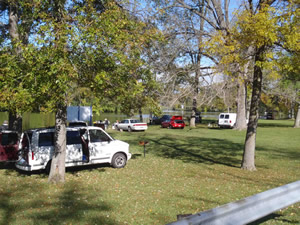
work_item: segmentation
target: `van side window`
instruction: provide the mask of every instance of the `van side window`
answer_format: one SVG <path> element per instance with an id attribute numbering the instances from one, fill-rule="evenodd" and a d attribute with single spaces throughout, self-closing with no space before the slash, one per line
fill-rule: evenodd
<path id="1" fill-rule="evenodd" d="M 1 145 L 5 146 L 8 145 L 13 145 L 17 144 L 18 140 L 18 136 L 17 133 L 2 133 L 2 136 Z"/>
<path id="2" fill-rule="evenodd" d="M 229 115 L 225 115 L 225 119 L 229 119 Z"/>
<path id="3" fill-rule="evenodd" d="M 67 131 L 67 145 L 80 144 L 81 144 L 81 140 L 79 131 Z"/>
<path id="4" fill-rule="evenodd" d="M 90 132 L 90 142 L 100 142 L 109 141 L 111 140 L 105 133 L 100 130 L 92 130 L 88 131 Z"/>
<path id="5" fill-rule="evenodd" d="M 220 119 L 223 119 L 224 118 L 224 114 L 221 114 L 220 117 Z"/>
<path id="6" fill-rule="evenodd" d="M 39 144 L 38 142 L 39 147 L 44 146 L 54 146 L 54 132 L 48 132 L 46 133 L 40 133 L 39 136 Z"/>

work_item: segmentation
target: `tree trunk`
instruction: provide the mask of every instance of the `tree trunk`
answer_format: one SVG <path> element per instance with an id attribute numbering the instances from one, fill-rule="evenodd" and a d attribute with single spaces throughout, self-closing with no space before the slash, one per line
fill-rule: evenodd
<path id="1" fill-rule="evenodd" d="M 10 3 L 9 6 L 9 33 L 11 41 L 13 45 L 14 53 L 18 58 L 20 56 L 21 50 L 18 44 L 20 37 L 19 31 L 18 28 L 18 24 L 19 20 L 17 3 Z M 17 131 L 20 135 L 22 132 L 22 116 L 16 112 L 16 109 L 13 109 L 9 111 L 9 129 L 12 130 Z"/>
<path id="2" fill-rule="evenodd" d="M 300 104 L 298 104 L 298 110 L 294 125 L 294 128 L 300 128 Z"/>
<path id="3" fill-rule="evenodd" d="M 242 81 L 238 80 L 238 87 L 237 106 L 237 116 L 235 128 L 237 130 L 244 130 L 247 128 L 246 113 L 246 84 Z"/>
<path id="4" fill-rule="evenodd" d="M 16 113 L 10 112 L 9 113 L 9 130 L 17 131 L 20 135 L 22 132 L 22 116 Z"/>
<path id="5" fill-rule="evenodd" d="M 200 69 L 201 56 L 200 54 L 202 53 L 199 53 L 197 59 L 198 57 L 198 61 L 197 65 L 198 65 L 196 70 L 193 88 L 193 99 L 192 112 L 190 122 L 190 127 L 194 128 L 195 127 L 196 127 L 195 123 L 196 121 L 197 103 L 197 98 L 199 94 L 199 80 L 201 72 Z"/>
<path id="6" fill-rule="evenodd" d="M 204 18 L 200 17 L 200 33 L 198 37 L 198 44 L 199 48 L 198 49 L 198 53 L 197 53 L 194 61 L 195 69 L 195 76 L 193 88 L 193 101 L 192 112 L 190 122 L 190 127 L 196 127 L 195 122 L 196 122 L 197 102 L 197 98 L 199 94 L 199 79 L 202 74 L 201 73 L 201 68 L 200 70 L 201 64 L 201 60 L 203 52 L 203 49 L 200 47 L 203 43 L 203 37 L 204 25 L 205 21 Z M 203 7 L 205 6 L 205 0 L 202 0 L 201 3 L 202 6 L 199 11 L 200 14 L 205 15 L 207 14 L 207 7 Z"/>
<path id="7" fill-rule="evenodd" d="M 55 148 L 53 156 L 51 162 L 51 167 L 49 176 L 48 181 L 50 183 L 58 184 L 59 183 L 64 183 L 65 179 L 65 166 L 66 144 L 66 129 L 67 113 L 67 109 L 66 111 L 67 106 L 61 106 L 63 107 L 59 108 L 56 114 L 55 129 Z"/>
<path id="8" fill-rule="evenodd" d="M 257 65 L 257 62 L 259 62 L 263 61 L 264 46 L 263 46 L 257 50 L 255 54 L 255 62 L 253 78 L 252 95 L 250 109 L 250 113 L 248 127 L 246 137 L 242 162 L 242 166 L 241 164 L 242 169 L 249 170 L 251 171 L 256 170 L 255 163 L 255 152 L 256 138 L 257 126 L 259 115 L 259 105 L 262 86 L 262 68 Z"/>
<path id="9" fill-rule="evenodd" d="M 190 121 L 190 127 L 194 127 L 192 128 L 196 127 L 195 123 L 195 119 L 197 107 L 197 100 L 194 96 L 193 100 L 193 104 L 191 116 Z"/>
<path id="10" fill-rule="evenodd" d="M 139 112 L 140 122 L 144 122 L 143 121 L 142 109 L 139 109 Z"/>

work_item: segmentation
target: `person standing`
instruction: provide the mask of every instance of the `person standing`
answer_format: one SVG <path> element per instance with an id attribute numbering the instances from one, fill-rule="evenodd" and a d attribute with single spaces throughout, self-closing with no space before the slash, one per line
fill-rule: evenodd
<path id="1" fill-rule="evenodd" d="M 106 117 L 104 121 L 105 129 L 106 131 L 108 128 L 109 122 Z"/>
<path id="2" fill-rule="evenodd" d="M 6 119 L 0 127 L 0 131 L 3 130 L 8 130 L 8 122 Z"/>
<path id="3" fill-rule="evenodd" d="M 89 142 L 87 136 L 87 130 L 85 129 L 80 129 L 80 135 L 82 147 L 82 153 L 83 153 L 82 157 L 82 161 L 86 163 L 90 162 L 89 161 L 89 155 L 90 157 L 88 144 Z"/>

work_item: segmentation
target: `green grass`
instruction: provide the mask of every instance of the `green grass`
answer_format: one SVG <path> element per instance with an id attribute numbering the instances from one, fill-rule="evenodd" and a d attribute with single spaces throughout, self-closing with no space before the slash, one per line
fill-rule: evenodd
<path id="1" fill-rule="evenodd" d="M 110 134 L 117 139 L 123 140 L 129 143 L 133 157 L 124 169 L 114 169 L 108 166 L 100 166 L 86 167 L 82 169 L 68 169 L 65 185 L 48 185 L 47 176 L 42 173 L 27 174 L 17 171 L 11 166 L 1 164 L 0 175 L 0 225 L 13 224 L 106 224 L 110 225 L 127 224 L 165 224 L 176 220 L 176 214 L 182 214 L 195 213 L 206 210 L 273 188 L 295 181 L 300 179 L 300 129 L 292 129 L 292 121 L 266 121 L 259 122 L 256 150 L 256 163 L 257 171 L 253 172 L 244 171 L 240 169 L 245 133 L 229 129 L 208 129 L 206 125 L 200 125 L 194 129 L 174 130 L 162 129 L 158 126 L 150 126 L 146 132 L 118 132 L 111 129 Z M 264 224 L 300 224 L 300 205 L 299 203 L 274 213 L 260 221 Z M 150 141 L 146 148 L 146 158 L 143 154 L 143 146 L 138 145 L 141 140 Z"/>

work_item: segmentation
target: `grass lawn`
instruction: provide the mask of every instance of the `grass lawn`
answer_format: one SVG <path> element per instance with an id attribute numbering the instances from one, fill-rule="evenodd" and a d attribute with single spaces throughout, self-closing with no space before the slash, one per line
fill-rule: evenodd
<path id="1" fill-rule="evenodd" d="M 79 169 L 68 169 L 66 175 L 66 183 L 62 185 L 48 185 L 46 174 L 39 172 L 30 175 L 15 170 L 13 166 L 0 164 L 0 225 L 15 224 L 101 224 L 113 225 L 124 224 L 148 225 L 165 224 L 176 220 L 176 214 L 182 214 L 195 213 L 206 210 L 273 188 L 295 181 L 300 179 L 300 129 L 293 129 L 293 121 L 271 121 L 265 120 L 259 122 L 256 146 L 256 163 L 257 171 L 253 172 L 244 171 L 240 169 L 245 137 L 245 133 L 229 129 L 208 128 L 202 124 L 191 130 L 187 127 L 183 130 L 162 129 L 158 126 L 150 126 L 146 132 L 121 132 L 110 130 L 110 134 L 117 139 L 123 140 L 129 143 L 133 157 L 124 169 L 114 169 L 108 166 L 86 167 Z M 300 224 L 300 202 L 271 215 L 260 222 L 264 224 Z M 143 154 L 143 147 L 138 144 L 143 140 L 150 142 L 146 147 L 146 158 Z"/>

